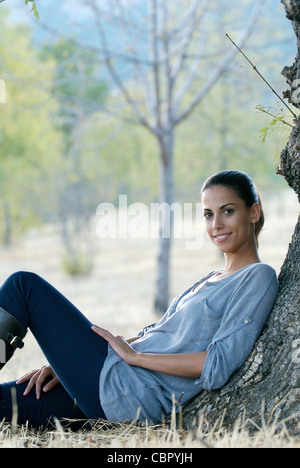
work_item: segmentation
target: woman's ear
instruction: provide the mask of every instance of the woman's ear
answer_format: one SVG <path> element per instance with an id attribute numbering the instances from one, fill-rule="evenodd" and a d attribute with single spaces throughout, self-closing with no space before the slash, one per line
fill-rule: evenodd
<path id="1" fill-rule="evenodd" d="M 255 224 L 259 221 L 261 212 L 259 203 L 255 203 L 250 209 L 250 222 L 254 224 Z"/>

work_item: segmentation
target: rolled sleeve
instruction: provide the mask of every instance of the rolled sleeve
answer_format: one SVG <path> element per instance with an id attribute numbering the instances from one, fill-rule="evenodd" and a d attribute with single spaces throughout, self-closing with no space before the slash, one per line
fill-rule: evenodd
<path id="1" fill-rule="evenodd" d="M 205 390 L 212 390 L 222 387 L 228 380 L 231 374 L 240 367 L 244 363 L 251 351 L 258 336 L 257 330 L 251 325 L 250 321 L 242 323 L 239 329 L 223 339 L 213 342 L 210 347 L 206 358 L 201 377 L 197 380 L 196 384 L 200 386 Z"/>

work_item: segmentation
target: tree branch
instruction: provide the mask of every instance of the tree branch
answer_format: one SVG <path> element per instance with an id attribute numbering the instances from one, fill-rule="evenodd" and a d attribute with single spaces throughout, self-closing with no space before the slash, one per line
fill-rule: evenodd
<path id="1" fill-rule="evenodd" d="M 177 54 L 179 58 L 176 65 L 174 67 L 172 73 L 172 80 L 176 80 L 183 68 L 186 59 L 191 57 L 187 53 L 188 48 L 195 33 L 195 31 L 200 29 L 200 25 L 204 18 L 209 0 L 203 0 L 201 5 L 199 8 L 199 0 L 195 0 L 193 5 L 190 8 L 190 13 L 186 21 L 187 27 L 184 28 L 185 33 L 182 40 L 181 53 L 177 49 Z M 198 54 L 192 58 L 196 58 L 201 60 L 203 54 Z M 204 40 L 203 45 L 204 47 Z"/>
<path id="2" fill-rule="evenodd" d="M 292 111 L 292 110 L 279 95 L 275 90 L 270 84 L 259 71 L 257 68 L 246 55 L 241 49 L 231 38 L 227 33 L 226 36 L 238 50 L 245 58 L 252 67 L 253 69 L 266 84 L 277 97 L 290 112 L 293 116 L 296 120 L 297 118 L 296 114 Z"/>
<path id="3" fill-rule="evenodd" d="M 172 73 L 170 57 L 170 36 L 168 30 L 168 24 L 169 16 L 168 3 L 164 2 L 163 28 L 164 29 L 163 46 L 164 52 L 166 59 L 165 65 L 166 87 L 166 106 L 167 118 L 169 122 L 172 117 L 172 111 L 173 113 L 172 104 L 173 88 L 174 82 L 171 77 Z"/>
<path id="4" fill-rule="evenodd" d="M 152 59 L 153 67 L 154 89 L 154 108 L 156 124 L 159 131 L 161 128 L 161 88 L 159 72 L 159 59 L 158 42 L 157 44 L 158 36 L 157 24 L 158 22 L 158 7 L 157 0 L 149 0 L 150 18 L 150 56 Z"/>
<path id="5" fill-rule="evenodd" d="M 175 123 L 176 125 L 188 118 L 195 108 L 208 93 L 223 73 L 226 68 L 231 62 L 237 54 L 237 50 L 233 47 L 227 54 L 225 58 L 221 62 L 212 75 L 210 79 L 195 96 L 189 106 L 180 114 L 175 118 Z M 247 27 L 241 36 L 238 42 L 240 47 L 244 47 L 243 46 L 251 34 L 263 7 L 265 0 L 257 0 L 254 10 L 251 16 Z"/>
<path id="6" fill-rule="evenodd" d="M 117 71 L 113 65 L 111 56 L 108 51 L 108 49 L 105 31 L 101 20 L 101 16 L 95 1 L 91 0 L 88 3 L 90 7 L 94 14 L 95 23 L 98 31 L 101 42 L 104 55 L 105 64 L 114 82 L 117 87 L 121 92 L 130 106 L 136 117 L 141 125 L 153 132 L 156 133 L 156 129 L 151 126 L 146 117 L 139 109 L 136 104 L 129 91 L 123 82 L 120 78 Z"/>

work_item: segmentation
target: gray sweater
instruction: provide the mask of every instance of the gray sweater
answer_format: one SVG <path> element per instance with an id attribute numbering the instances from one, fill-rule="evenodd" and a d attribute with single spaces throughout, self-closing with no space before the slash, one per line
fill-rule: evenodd
<path id="1" fill-rule="evenodd" d="M 170 354 L 208 351 L 202 374 L 198 379 L 179 377 L 128 365 L 109 347 L 109 352 L 100 375 L 100 401 L 108 420 L 113 421 L 133 420 L 137 417 L 142 420 L 147 419 L 155 423 L 161 423 L 162 415 L 167 416 L 172 412 L 173 399 L 178 400 L 181 395 L 180 404 L 184 405 L 191 398 L 202 391 L 220 388 L 226 383 L 232 373 L 242 365 L 250 353 L 272 309 L 278 290 L 278 281 L 275 271 L 268 265 L 260 263 L 250 265 L 222 280 L 216 282 L 208 281 L 215 272 L 213 272 L 179 296 L 175 298 L 165 315 L 155 324 L 142 330 L 139 334 L 140 338 L 131 345 L 136 351 L 143 353 L 153 353 Z"/>

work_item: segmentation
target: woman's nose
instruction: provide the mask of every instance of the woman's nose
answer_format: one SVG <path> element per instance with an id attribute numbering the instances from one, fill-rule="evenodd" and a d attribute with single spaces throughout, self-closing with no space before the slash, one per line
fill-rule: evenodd
<path id="1" fill-rule="evenodd" d="M 215 215 L 213 221 L 213 228 L 216 229 L 221 229 L 224 225 L 223 223 L 220 215 Z"/>

